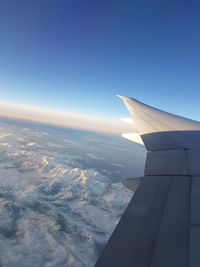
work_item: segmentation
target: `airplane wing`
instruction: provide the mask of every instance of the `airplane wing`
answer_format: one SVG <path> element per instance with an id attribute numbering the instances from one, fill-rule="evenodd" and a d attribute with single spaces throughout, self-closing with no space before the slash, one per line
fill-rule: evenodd
<path id="1" fill-rule="evenodd" d="M 200 267 L 200 123 L 196 121 L 191 120 L 172 114 L 168 113 L 144 104 L 132 98 L 119 96 L 124 102 L 130 113 L 135 127 L 147 150 L 146 162 L 144 175 L 138 188 L 103 251 L 95 266 L 96 267 Z"/>

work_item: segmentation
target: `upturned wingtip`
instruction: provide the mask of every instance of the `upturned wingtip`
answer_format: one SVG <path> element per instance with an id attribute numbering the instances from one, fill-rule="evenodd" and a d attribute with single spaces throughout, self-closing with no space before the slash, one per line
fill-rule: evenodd
<path id="1" fill-rule="evenodd" d="M 119 95 L 115 95 L 118 97 L 123 100 L 129 99 L 129 97 Z"/>

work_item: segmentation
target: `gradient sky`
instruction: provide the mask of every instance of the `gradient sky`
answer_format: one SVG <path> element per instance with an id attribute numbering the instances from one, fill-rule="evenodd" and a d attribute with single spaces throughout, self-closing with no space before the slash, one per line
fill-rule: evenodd
<path id="1" fill-rule="evenodd" d="M 0 0 L 0 100 L 22 104 L 39 106 L 57 109 L 115 118 L 127 116 L 127 112 L 119 98 L 115 98 L 116 94 L 131 96 L 139 100 L 167 111 L 195 119 L 200 120 L 200 4 L 196 1 L 160 0 L 156 1 L 142 0 L 90 0 Z"/>

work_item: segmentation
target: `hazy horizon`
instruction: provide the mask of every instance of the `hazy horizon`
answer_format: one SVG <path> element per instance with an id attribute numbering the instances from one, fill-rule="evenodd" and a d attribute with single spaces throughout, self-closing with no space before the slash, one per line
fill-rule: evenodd
<path id="1" fill-rule="evenodd" d="M 134 125 L 128 125 L 120 121 L 120 119 L 107 118 L 96 116 L 75 112 L 71 112 L 67 111 L 36 106 L 15 104 L 15 103 L 0 102 L 0 116 L 12 118 L 16 118 L 39 122 L 62 126 L 71 127 L 71 128 L 80 129 L 109 134 L 120 135 L 126 132 L 134 132 Z"/>

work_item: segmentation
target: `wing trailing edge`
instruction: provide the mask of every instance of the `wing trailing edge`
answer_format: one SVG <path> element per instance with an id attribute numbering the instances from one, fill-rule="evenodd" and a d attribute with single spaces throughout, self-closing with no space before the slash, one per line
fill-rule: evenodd
<path id="1" fill-rule="evenodd" d="M 132 132 L 134 133 L 126 133 L 122 134 L 122 138 L 123 137 L 134 142 L 139 144 L 144 145 L 143 141 L 141 137 L 137 132 Z"/>

